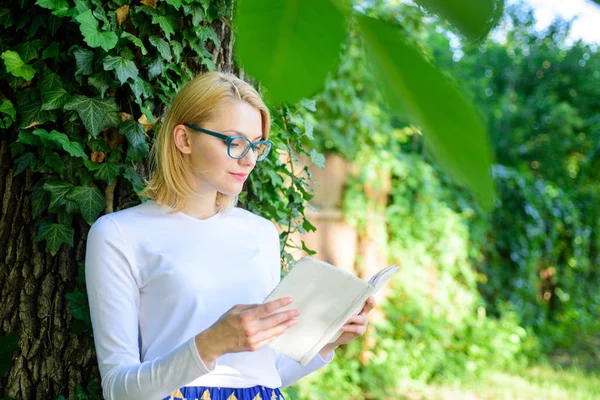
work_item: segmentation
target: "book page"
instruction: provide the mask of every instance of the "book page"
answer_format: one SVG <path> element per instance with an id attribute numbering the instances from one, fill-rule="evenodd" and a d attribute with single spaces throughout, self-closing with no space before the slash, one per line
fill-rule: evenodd
<path id="1" fill-rule="evenodd" d="M 265 302 L 284 297 L 291 297 L 294 301 L 289 305 L 278 310 L 277 312 L 293 309 L 299 310 L 301 314 L 296 325 L 270 343 L 272 347 L 298 361 L 305 360 L 307 354 L 313 351 L 314 347 L 326 339 L 334 324 L 338 323 L 341 316 L 347 314 L 349 307 L 369 288 L 367 283 L 357 277 L 329 264 L 306 256 L 285 276 L 277 287 L 267 298 Z"/>

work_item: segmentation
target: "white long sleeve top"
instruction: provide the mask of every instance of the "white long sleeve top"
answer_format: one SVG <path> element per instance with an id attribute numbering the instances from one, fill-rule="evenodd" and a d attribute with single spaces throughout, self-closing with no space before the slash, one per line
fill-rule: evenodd
<path id="1" fill-rule="evenodd" d="M 334 356 L 332 351 L 324 360 L 319 354 L 305 367 L 268 346 L 252 352 L 229 353 L 218 358 L 214 364 L 207 366 L 200 357 L 194 339 L 197 334 L 207 329 L 235 304 L 260 304 L 280 281 L 279 239 L 277 231 L 271 222 L 243 209 L 235 208 L 201 221 L 182 212 L 170 214 L 169 207 L 150 200 L 142 204 L 100 217 L 90 229 L 87 240 L 85 270 L 88 299 L 104 397 L 108 400 L 162 399 L 183 386 L 203 386 L 240 388 L 262 385 L 270 388 L 285 387 L 330 362 Z"/>

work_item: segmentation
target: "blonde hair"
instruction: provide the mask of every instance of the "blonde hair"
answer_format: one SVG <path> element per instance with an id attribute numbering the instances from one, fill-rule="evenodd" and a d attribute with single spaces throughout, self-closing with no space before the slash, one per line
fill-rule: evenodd
<path id="1" fill-rule="evenodd" d="M 176 96 L 153 143 L 149 156 L 149 162 L 150 170 L 154 172 L 152 178 L 146 181 L 146 186 L 139 194 L 155 201 L 173 208 L 173 212 L 182 211 L 185 205 L 185 198 L 193 194 L 197 194 L 190 185 L 187 178 L 191 172 L 191 166 L 175 145 L 173 134 L 174 129 L 177 125 L 187 123 L 203 126 L 202 124 L 216 117 L 221 107 L 231 102 L 240 101 L 245 102 L 259 111 L 262 119 L 262 131 L 263 139 L 267 139 L 270 132 L 270 113 L 258 92 L 247 83 L 232 74 L 220 72 L 209 72 L 198 76 L 186 84 Z M 220 211 L 226 211 L 236 205 L 238 196 L 231 196 L 218 192 L 216 201 Z"/>

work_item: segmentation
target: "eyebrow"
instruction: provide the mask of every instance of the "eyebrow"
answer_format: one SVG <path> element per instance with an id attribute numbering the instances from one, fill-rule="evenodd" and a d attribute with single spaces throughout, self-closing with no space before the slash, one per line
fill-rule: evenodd
<path id="1" fill-rule="evenodd" d="M 238 131 L 234 129 L 228 129 L 223 131 L 224 132 L 233 132 L 239 135 L 241 135 L 247 137 L 249 137 L 242 132 Z M 262 134 L 253 139 L 253 141 L 256 141 L 258 139 L 262 139 Z"/>

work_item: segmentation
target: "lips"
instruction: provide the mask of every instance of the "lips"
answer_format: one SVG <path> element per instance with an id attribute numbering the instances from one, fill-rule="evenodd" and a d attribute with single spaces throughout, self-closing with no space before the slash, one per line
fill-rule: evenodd
<path id="1" fill-rule="evenodd" d="M 241 173 L 229 173 L 237 179 L 241 181 L 245 181 L 248 175 L 249 174 Z"/>

